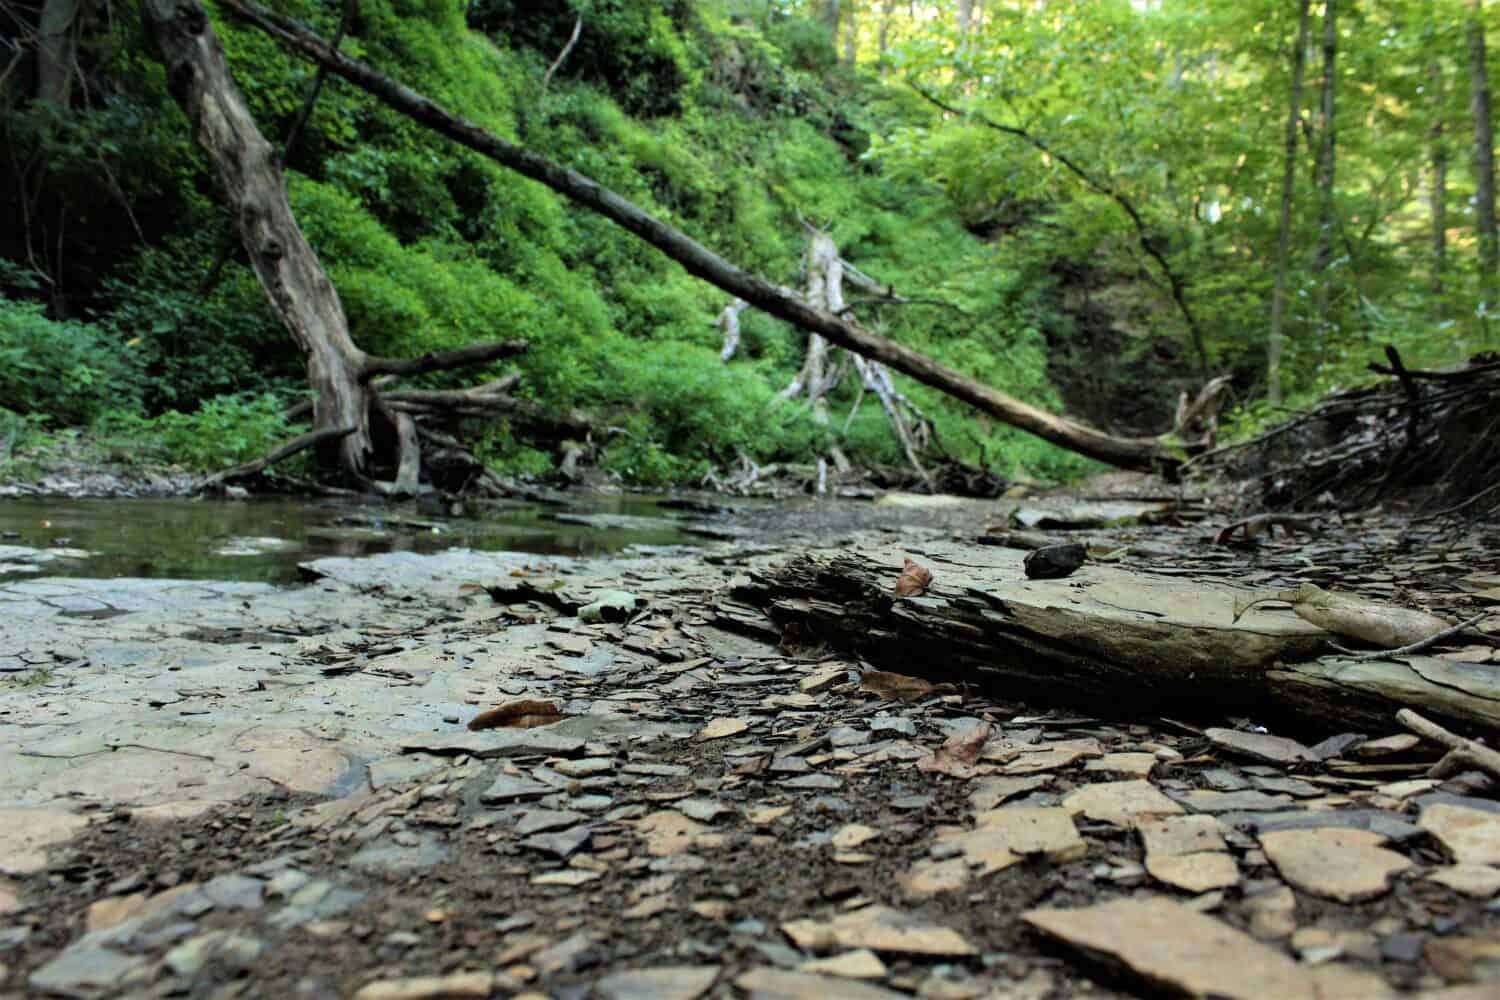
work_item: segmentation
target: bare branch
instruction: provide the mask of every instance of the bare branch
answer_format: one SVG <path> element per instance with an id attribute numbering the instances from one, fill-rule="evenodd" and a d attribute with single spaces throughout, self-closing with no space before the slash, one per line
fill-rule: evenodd
<path id="1" fill-rule="evenodd" d="M 210 475 L 195 486 L 194 492 L 201 492 L 230 480 L 250 476 L 312 447 L 349 436 L 356 430 L 355 426 L 324 428 L 313 430 L 288 440 L 263 457 Z"/>
<path id="2" fill-rule="evenodd" d="M 555 73 L 567 58 L 579 39 L 584 16 L 580 12 L 576 19 L 570 37 L 557 57 L 547 70 L 542 81 L 541 92 L 545 94 Z"/>
<path id="3" fill-rule="evenodd" d="M 922 97 L 943 111 L 973 120 L 986 127 L 1021 139 L 1060 163 L 1093 190 L 1113 200 L 1129 217 L 1137 233 L 1138 242 L 1144 252 L 1155 261 L 1167 281 L 1171 295 L 1189 328 L 1202 375 L 1207 379 L 1209 364 L 1204 336 L 1200 326 L 1186 299 L 1186 285 L 1170 264 L 1158 246 L 1154 236 L 1131 200 L 1108 180 L 1095 175 L 1067 155 L 1058 151 L 1024 128 L 1000 123 L 980 113 L 961 109 L 950 104 L 909 79 L 908 84 Z"/>
<path id="4" fill-rule="evenodd" d="M 366 359 L 361 372 L 361 380 L 366 381 L 377 375 L 390 375 L 409 376 L 482 364 L 524 353 L 530 347 L 526 340 L 506 340 L 470 345 L 449 351 L 431 352 L 416 358 L 405 359 L 370 357 Z"/>

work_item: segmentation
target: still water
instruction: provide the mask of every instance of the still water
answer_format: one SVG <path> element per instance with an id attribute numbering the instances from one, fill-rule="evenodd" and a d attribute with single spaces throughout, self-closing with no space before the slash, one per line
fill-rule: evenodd
<path id="1" fill-rule="evenodd" d="M 343 501 L 273 498 L 239 501 L 204 499 L 44 499 L 0 500 L 0 545 L 84 551 L 89 555 L 46 562 L 36 574 L 0 571 L 0 580 L 29 575 L 219 579 L 286 583 L 298 580 L 297 563 L 325 556 L 352 556 L 394 551 L 429 552 L 458 547 L 570 555 L 614 553 L 633 545 L 692 545 L 706 540 L 695 532 L 714 522 L 714 516 L 663 507 L 664 498 L 584 494 L 570 496 L 567 508 L 516 502 L 486 507 L 460 517 L 433 516 L 406 505 L 381 506 Z"/>

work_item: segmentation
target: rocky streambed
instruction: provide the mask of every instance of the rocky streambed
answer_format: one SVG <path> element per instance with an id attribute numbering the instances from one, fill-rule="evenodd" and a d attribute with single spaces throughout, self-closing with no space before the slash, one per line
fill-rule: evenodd
<path id="1" fill-rule="evenodd" d="M 869 531 L 788 517 L 773 534 L 600 558 L 463 550 L 312 559 L 306 585 L 29 576 L 0 587 L 0 992 L 24 996 L 633 997 L 1035 997 L 1156 995 L 1259 997 L 1493 996 L 1500 970 L 1500 810 L 1492 777 L 1475 772 L 1428 776 L 1443 750 L 1366 714 L 1354 730 L 1293 712 L 1274 719 L 1218 690 L 1204 705 L 1076 702 L 1053 690 L 1006 683 L 1021 667 L 1054 668 L 1041 645 L 994 653 L 999 674 L 954 669 L 942 644 L 881 650 L 879 628 L 937 610 L 960 593 L 1016 585 L 1009 563 L 980 541 L 991 505 L 895 505 Z M 1074 594 L 1097 572 L 1139 572 L 1195 590 L 1319 580 L 1460 614 L 1484 599 L 1488 539 L 1452 535 L 1437 558 L 1393 524 L 1225 550 L 1205 524 L 1094 530 L 1086 535 L 1101 564 L 1048 584 Z M 932 593 L 882 606 L 854 576 L 829 576 L 824 593 L 809 593 L 807 560 L 882 576 L 881 559 L 906 554 L 932 569 Z M 1489 669 L 1493 647 L 1473 638 L 1433 656 L 1470 672 Z M 1245 633 L 1306 636 L 1289 611 L 1271 609 Z M 471 720 L 506 705 L 510 725 L 471 732 Z"/>

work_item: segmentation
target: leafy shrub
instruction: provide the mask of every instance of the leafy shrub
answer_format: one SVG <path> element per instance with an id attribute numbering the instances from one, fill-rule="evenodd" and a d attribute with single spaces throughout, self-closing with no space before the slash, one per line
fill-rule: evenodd
<path id="1" fill-rule="evenodd" d="M 164 409 L 193 410 L 205 399 L 241 392 L 262 392 L 279 383 L 302 378 L 303 366 L 290 338 L 272 312 L 252 271 L 235 262 L 223 267 L 220 278 L 206 294 L 203 286 L 216 257 L 225 250 L 224 240 L 233 238 L 222 225 L 209 226 L 140 250 L 126 273 L 104 281 L 101 292 L 108 303 L 96 323 L 119 342 L 131 344 L 132 354 L 144 378 L 142 395 L 148 413 Z"/>
<path id="2" fill-rule="evenodd" d="M 261 457 L 292 432 L 284 416 L 288 401 L 277 393 L 233 394 L 209 399 L 195 412 L 168 411 L 152 418 L 129 413 L 106 413 L 95 425 L 95 432 L 108 444 L 128 445 L 130 455 L 176 463 L 197 471 L 208 472 Z"/>
<path id="3" fill-rule="evenodd" d="M 40 304 L 0 298 L 0 406 L 22 414 L 40 413 L 61 424 L 83 424 L 110 410 L 136 411 L 140 406 L 141 375 L 128 347 L 93 325 L 76 321 L 59 322 L 47 319 Z"/>
<path id="4" fill-rule="evenodd" d="M 690 16 L 691 4 L 676 0 L 580 0 L 539 3 L 522 0 L 475 0 L 469 8 L 469 24 L 475 29 L 545 53 L 559 53 L 568 42 L 577 18 L 583 17 L 582 31 L 560 73 L 603 84 L 630 112 L 652 117 L 672 113 L 680 108 L 680 92 L 693 75 L 688 49 L 679 30 Z"/>

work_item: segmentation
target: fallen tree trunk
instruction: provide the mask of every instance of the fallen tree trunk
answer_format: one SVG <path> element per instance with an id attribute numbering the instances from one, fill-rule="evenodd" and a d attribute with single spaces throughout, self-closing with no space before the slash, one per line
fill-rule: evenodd
<path id="1" fill-rule="evenodd" d="M 1280 711 L 1312 720 L 1318 729 L 1342 731 L 1361 725 L 1389 727 L 1398 709 L 1412 707 L 1468 730 L 1500 735 L 1500 673 L 1489 666 L 1421 656 L 1374 660 L 1322 656 L 1331 636 L 1288 612 L 1256 609 L 1233 621 L 1234 599 L 1244 591 L 1216 581 L 1154 575 L 1089 564 L 1064 580 L 1027 580 L 1020 551 L 950 542 L 924 542 L 913 552 L 873 538 L 831 552 L 806 554 L 770 571 L 754 573 L 719 602 L 720 624 L 763 630 L 766 614 L 785 643 L 831 645 L 885 669 L 1004 691 L 1008 697 L 1036 695 L 1102 709 L 1250 715 Z M 936 578 L 925 596 L 896 600 L 890 594 L 908 555 L 927 566 Z"/>
<path id="2" fill-rule="evenodd" d="M 1009 424 L 1077 453 L 1124 468 L 1174 471 L 1183 458 L 1182 449 L 1168 439 L 1119 437 L 1029 405 L 844 318 L 812 306 L 807 301 L 733 265 L 692 238 L 586 176 L 505 141 L 363 63 L 337 52 L 298 22 L 273 13 L 248 0 L 225 0 L 225 7 L 296 52 L 368 92 L 392 109 L 608 218 L 665 253 L 691 273 L 769 313 L 855 353 L 885 364 Z M 191 0 L 183 0 L 184 5 L 200 11 Z"/>

